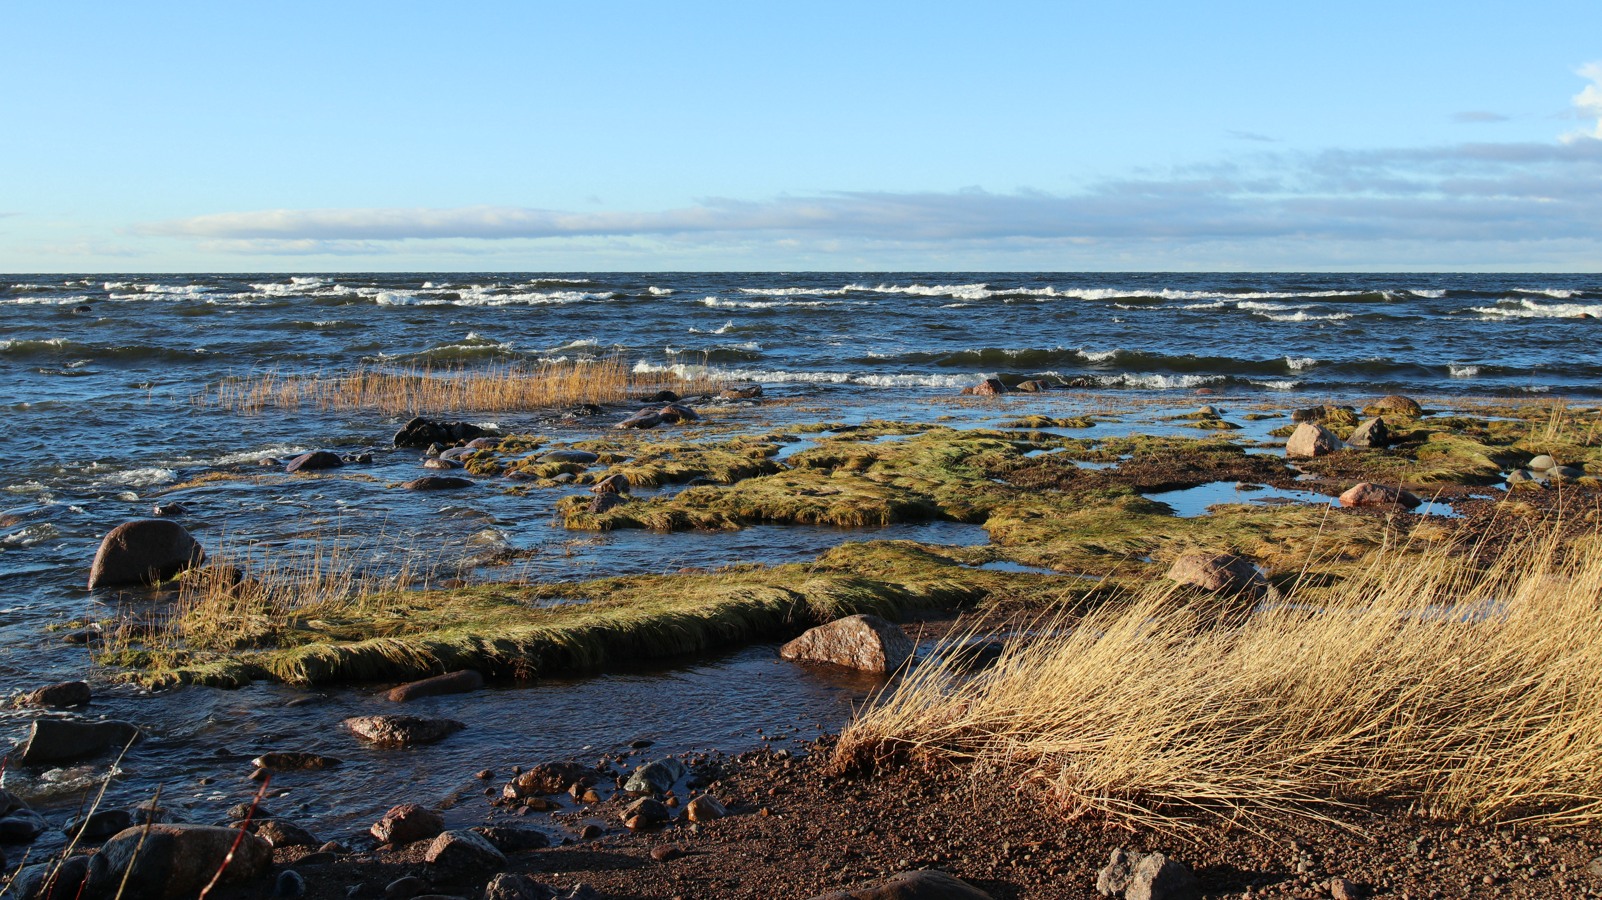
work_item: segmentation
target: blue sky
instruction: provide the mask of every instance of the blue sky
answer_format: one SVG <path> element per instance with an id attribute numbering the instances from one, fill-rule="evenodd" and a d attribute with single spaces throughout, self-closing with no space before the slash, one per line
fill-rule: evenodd
<path id="1" fill-rule="evenodd" d="M 0 272 L 215 271 L 819 269 L 824 270 L 1602 270 L 1602 5 L 1592 0 L 1512 7 L 1504 3 L 838 3 L 503 3 L 49 4 L 13 1 L 0 5 L 0 172 Z"/>

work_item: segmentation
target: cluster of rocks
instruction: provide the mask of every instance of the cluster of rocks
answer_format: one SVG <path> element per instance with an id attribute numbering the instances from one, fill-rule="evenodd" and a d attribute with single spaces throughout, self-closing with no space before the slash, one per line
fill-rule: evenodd
<path id="1" fill-rule="evenodd" d="M 1585 477 L 1586 473 L 1584 469 L 1576 466 L 1562 465 L 1551 455 L 1543 454 L 1535 457 L 1524 467 L 1512 470 L 1505 478 L 1510 489 L 1544 488 Z"/>

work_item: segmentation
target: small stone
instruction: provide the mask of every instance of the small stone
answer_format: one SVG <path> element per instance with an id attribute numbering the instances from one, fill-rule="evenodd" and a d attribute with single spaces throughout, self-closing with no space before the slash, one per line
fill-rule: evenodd
<path id="1" fill-rule="evenodd" d="M 692 799 L 685 807 L 683 816 L 691 822 L 705 822 L 726 817 L 728 812 L 726 807 L 710 795 L 703 794 Z"/>
<path id="2" fill-rule="evenodd" d="M 553 900 L 555 894 L 548 888 L 526 875 L 501 873 L 491 879 L 484 891 L 483 900 Z"/>
<path id="3" fill-rule="evenodd" d="M 1410 398 L 1400 395 L 1389 395 L 1367 405 L 1364 409 L 1365 414 L 1374 416 L 1395 414 L 1411 418 L 1416 418 L 1422 415 L 1423 411 L 1421 405 Z"/>
<path id="4" fill-rule="evenodd" d="M 269 819 L 262 822 L 256 829 L 256 834 L 274 848 L 300 846 L 317 847 L 321 842 L 305 829 L 291 822 L 279 819 Z"/>
<path id="5" fill-rule="evenodd" d="M 587 465 L 599 462 L 599 456 L 593 452 L 576 449 L 558 449 L 545 453 L 536 460 L 541 463 L 573 463 Z"/>
<path id="6" fill-rule="evenodd" d="M 621 819 L 630 830 L 637 831 L 663 825 L 671 819 L 667 807 L 657 800 L 647 797 L 636 801 L 628 806 L 621 814 Z"/>
<path id="7" fill-rule="evenodd" d="M 661 862 L 668 862 L 686 856 L 687 852 L 681 847 L 674 845 L 660 845 L 652 848 L 651 853 L 652 859 Z"/>
<path id="8" fill-rule="evenodd" d="M 503 853 L 515 853 L 550 847 L 550 839 L 545 833 L 535 829 L 515 826 L 486 825 L 473 827 L 471 830 L 481 835 Z"/>
<path id="9" fill-rule="evenodd" d="M 427 459 L 421 464 L 423 468 L 438 471 L 449 471 L 464 468 L 464 464 L 456 460 L 439 457 L 435 457 Z"/>
<path id="10" fill-rule="evenodd" d="M 597 494 L 616 493 L 629 493 L 630 485 L 628 478 L 623 473 L 615 473 L 602 479 L 591 488 L 591 492 Z"/>
<path id="11" fill-rule="evenodd" d="M 591 823 L 584 826 L 580 829 L 579 836 L 581 840 L 593 840 L 600 837 L 604 834 L 604 830 L 601 826 Z"/>
<path id="12" fill-rule="evenodd" d="M 962 394 L 973 396 L 991 396 L 1009 393 L 1010 389 L 998 378 L 991 377 L 984 380 L 980 384 L 963 389 Z"/>
<path id="13" fill-rule="evenodd" d="M 1393 436 L 1382 418 L 1370 418 L 1358 425 L 1346 442 L 1354 447 L 1376 449 L 1383 448 L 1390 445 L 1393 440 Z"/>
<path id="14" fill-rule="evenodd" d="M 965 882 L 938 870 L 923 870 L 898 873 L 882 884 L 873 887 L 836 892 L 816 897 L 811 900 L 991 900 L 991 895 Z"/>
<path id="15" fill-rule="evenodd" d="M 1534 457 L 1526 467 L 1535 472 L 1544 472 L 1558 467 L 1558 462 L 1550 455 L 1543 454 Z"/>
<path id="16" fill-rule="evenodd" d="M 270 752 L 257 757 L 250 764 L 258 768 L 276 771 L 303 770 L 322 770 L 340 766 L 342 761 L 336 758 L 307 752 Z"/>
<path id="17" fill-rule="evenodd" d="M 1130 882 L 1124 893 L 1125 900 L 1201 900 L 1200 886 L 1195 877 L 1185 865 L 1160 853 L 1152 853 L 1142 856 L 1134 866 Z"/>
<path id="18" fill-rule="evenodd" d="M 1331 880 L 1329 887 L 1330 893 L 1333 900 L 1364 900 L 1369 893 L 1365 886 L 1345 878 L 1338 877 Z"/>

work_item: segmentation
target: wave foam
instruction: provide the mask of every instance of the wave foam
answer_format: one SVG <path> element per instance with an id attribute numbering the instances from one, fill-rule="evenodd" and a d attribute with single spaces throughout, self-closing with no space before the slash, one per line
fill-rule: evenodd
<path id="1" fill-rule="evenodd" d="M 1479 313 L 1486 319 L 1505 318 L 1602 318 L 1602 304 L 1565 303 L 1543 304 L 1525 298 L 1510 306 L 1507 302 L 1491 307 L 1474 307 L 1471 311 Z"/>

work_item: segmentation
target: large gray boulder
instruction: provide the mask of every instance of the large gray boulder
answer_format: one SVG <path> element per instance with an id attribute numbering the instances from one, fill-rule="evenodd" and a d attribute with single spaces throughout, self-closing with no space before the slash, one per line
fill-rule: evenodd
<path id="1" fill-rule="evenodd" d="M 119 749 L 140 736 L 140 730 L 132 724 L 114 720 L 92 721 L 69 719 L 40 718 L 34 721 L 19 754 L 19 761 L 25 764 L 34 765 L 68 762 L 91 758 L 113 749 Z"/>
<path id="2" fill-rule="evenodd" d="M 240 883 L 264 876 L 272 865 L 272 848 L 258 836 L 231 828 L 197 825 L 160 824 L 128 828 L 111 838 L 90 861 L 85 897 L 115 897 L 120 889 L 123 900 L 191 900 L 221 871 L 220 884 Z"/>
<path id="3" fill-rule="evenodd" d="M 103 538 L 93 561 L 87 587 L 92 590 L 100 587 L 139 584 L 148 585 L 167 579 L 205 560 L 205 552 L 182 525 L 167 519 L 147 519 L 128 522 L 116 527 Z"/>
<path id="4" fill-rule="evenodd" d="M 1326 455 L 1342 449 L 1346 446 L 1335 434 L 1322 426 L 1308 422 L 1302 422 L 1286 442 L 1286 456 L 1293 458 L 1311 458 Z"/>
<path id="5" fill-rule="evenodd" d="M 898 626 L 879 617 L 867 614 L 857 614 L 812 629 L 781 647 L 780 654 L 785 659 L 825 663 L 869 672 L 886 673 L 899 668 L 914 653 L 914 645 Z"/>

